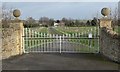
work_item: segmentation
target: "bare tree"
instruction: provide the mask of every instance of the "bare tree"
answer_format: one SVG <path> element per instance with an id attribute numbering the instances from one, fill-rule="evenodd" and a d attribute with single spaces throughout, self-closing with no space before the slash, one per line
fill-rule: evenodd
<path id="1" fill-rule="evenodd" d="M 9 25 L 10 21 L 14 18 L 12 14 L 13 8 L 8 8 L 4 3 L 2 6 L 2 27 L 9 27 Z"/>
<path id="2" fill-rule="evenodd" d="M 118 3 L 118 24 L 120 27 L 120 0 Z"/>
<path id="3" fill-rule="evenodd" d="M 118 24 L 119 25 L 118 21 L 119 21 L 118 15 L 119 17 L 119 11 L 117 6 L 116 5 L 115 9 L 112 10 L 111 13 L 112 25 L 114 31 L 116 27 L 117 29 Z"/>
<path id="4" fill-rule="evenodd" d="M 113 23 L 114 25 L 118 25 L 118 9 L 117 6 L 113 12 L 113 17 L 112 15 Z"/>
<path id="5" fill-rule="evenodd" d="M 39 19 L 39 23 L 43 25 L 44 26 L 49 26 L 49 18 L 47 17 L 42 17 Z"/>
<path id="6" fill-rule="evenodd" d="M 53 26 L 54 24 L 54 19 L 50 18 L 49 21 L 49 26 Z"/>
<path id="7" fill-rule="evenodd" d="M 25 20 L 24 25 L 26 27 L 34 27 L 39 25 L 37 24 L 35 19 L 31 17 L 29 17 Z"/>

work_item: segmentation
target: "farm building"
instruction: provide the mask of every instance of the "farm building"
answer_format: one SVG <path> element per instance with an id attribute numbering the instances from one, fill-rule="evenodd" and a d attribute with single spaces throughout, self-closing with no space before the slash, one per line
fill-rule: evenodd
<path id="1" fill-rule="evenodd" d="M 59 26 L 65 26 L 65 23 L 62 21 L 58 20 L 54 22 L 54 26 L 56 27 Z"/>

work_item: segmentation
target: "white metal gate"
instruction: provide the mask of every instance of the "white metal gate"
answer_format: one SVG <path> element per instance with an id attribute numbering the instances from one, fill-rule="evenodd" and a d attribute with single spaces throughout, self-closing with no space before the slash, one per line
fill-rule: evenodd
<path id="1" fill-rule="evenodd" d="M 98 53 L 99 51 L 99 37 L 98 33 L 94 34 L 92 34 L 89 30 L 89 33 L 87 34 L 82 33 L 66 34 L 60 35 L 56 34 L 52 34 L 37 32 L 29 28 L 25 28 L 24 31 L 24 38 L 23 36 L 24 40 L 24 51 L 25 53 L 36 52 L 55 52 L 64 53 L 62 52 L 69 53 Z"/>

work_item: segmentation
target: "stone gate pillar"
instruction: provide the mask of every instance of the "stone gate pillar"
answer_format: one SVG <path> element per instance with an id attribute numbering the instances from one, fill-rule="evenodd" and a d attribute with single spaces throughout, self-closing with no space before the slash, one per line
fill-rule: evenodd
<path id="1" fill-rule="evenodd" d="M 14 21 L 10 23 L 9 24 L 9 28 L 3 28 L 2 33 L 2 58 L 4 59 L 10 57 L 10 56 L 19 55 L 23 53 L 23 44 L 22 46 L 23 38 L 22 40 L 23 32 L 23 27 L 24 29 L 23 24 L 20 20 L 20 22 Z"/>
<path id="2" fill-rule="evenodd" d="M 104 42 L 104 40 L 106 37 L 104 33 L 103 29 L 107 29 L 112 30 L 112 22 L 111 24 L 112 20 L 107 17 L 109 13 L 108 10 L 108 8 L 103 8 L 101 11 L 101 13 L 104 17 L 100 19 L 100 24 L 99 22 L 100 26 L 99 24 L 100 28 L 99 30 L 101 31 L 99 31 L 100 35 L 100 41 L 99 39 L 100 43 L 99 41 L 100 45 L 100 53 L 103 54 L 104 50 L 104 49 L 103 45 L 107 43 Z"/>
<path id="3" fill-rule="evenodd" d="M 118 32 L 117 34 L 114 30 L 113 32 L 112 21 L 112 20 L 107 17 L 104 17 L 100 19 L 100 32 L 99 30 L 100 34 L 100 41 L 99 39 L 100 43 L 99 41 L 100 45 L 100 53 L 107 58 L 114 61 L 119 62 L 119 56 L 120 52 L 119 49 L 120 51 L 119 44 L 119 37 Z M 101 13 L 105 16 L 109 16 L 108 15 L 109 12 L 106 13 L 106 11 L 109 9 L 107 8 L 103 8 L 102 11 L 105 11 Z"/>
<path id="4" fill-rule="evenodd" d="M 8 22 L 8 26 L 2 29 L 2 59 L 4 59 L 8 58 L 12 56 L 19 55 L 23 54 L 23 38 L 22 37 L 24 33 L 22 32 L 24 32 L 24 28 L 23 23 L 21 20 L 15 19 L 16 20 L 12 20 L 9 24 Z"/>
<path id="5" fill-rule="evenodd" d="M 100 32 L 99 30 L 100 35 L 99 33 L 100 37 L 100 41 L 99 39 L 100 43 L 99 41 L 100 47 L 99 45 L 100 49 L 100 53 L 103 54 L 104 50 L 105 47 L 103 46 L 107 43 L 104 42 L 105 38 L 106 40 L 107 38 L 104 31 L 105 29 L 110 30 L 112 30 L 112 25 L 111 24 L 112 20 L 111 19 L 103 18 L 101 19 L 100 20 L 100 30 L 99 28 Z"/>

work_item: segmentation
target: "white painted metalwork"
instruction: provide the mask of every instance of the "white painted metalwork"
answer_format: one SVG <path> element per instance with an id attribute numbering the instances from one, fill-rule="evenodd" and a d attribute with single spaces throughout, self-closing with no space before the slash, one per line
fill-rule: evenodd
<path id="1" fill-rule="evenodd" d="M 63 53 L 61 52 L 72 53 L 98 53 L 99 51 L 99 29 L 96 28 L 92 29 L 88 30 L 90 31 L 86 31 L 78 33 L 71 33 L 73 34 L 66 33 L 62 35 L 55 34 L 51 34 L 45 33 L 37 32 L 29 28 L 25 28 L 24 31 L 24 38 L 23 36 L 24 40 L 23 45 L 24 45 L 24 49 L 23 49 L 25 53 L 36 52 L 54 52 L 52 53 L 56 52 Z M 92 34 L 93 33 L 95 34 Z"/>

